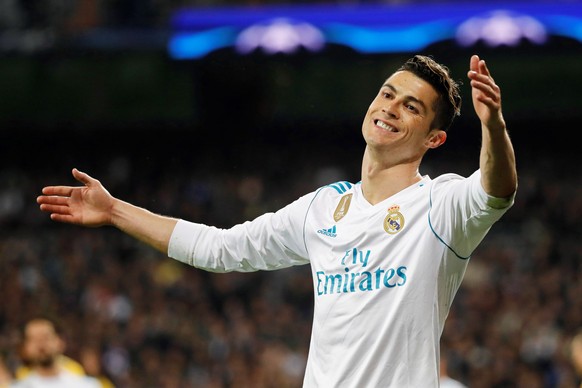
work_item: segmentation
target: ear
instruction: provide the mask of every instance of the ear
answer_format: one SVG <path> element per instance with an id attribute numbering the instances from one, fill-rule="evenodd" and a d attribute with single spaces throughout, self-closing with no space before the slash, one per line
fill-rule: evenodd
<path id="1" fill-rule="evenodd" d="M 444 131 L 439 129 L 432 129 L 427 136 L 425 144 L 427 148 L 432 149 L 434 149 L 440 146 L 446 142 L 447 136 L 447 132 Z"/>

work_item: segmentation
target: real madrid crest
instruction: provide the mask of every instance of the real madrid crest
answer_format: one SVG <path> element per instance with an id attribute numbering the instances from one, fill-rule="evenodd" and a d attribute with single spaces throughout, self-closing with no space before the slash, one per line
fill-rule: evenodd
<path id="1" fill-rule="evenodd" d="M 343 196 L 340 200 L 337 206 L 333 215 L 334 220 L 337 222 L 343 218 L 347 213 L 348 212 L 352 197 L 352 193 Z"/>
<path id="2" fill-rule="evenodd" d="M 384 229 L 388 234 L 393 235 L 399 232 L 404 228 L 405 221 L 404 217 L 400 211 L 400 207 L 398 205 L 394 205 L 388 208 L 388 214 L 385 218 L 383 223 Z"/>

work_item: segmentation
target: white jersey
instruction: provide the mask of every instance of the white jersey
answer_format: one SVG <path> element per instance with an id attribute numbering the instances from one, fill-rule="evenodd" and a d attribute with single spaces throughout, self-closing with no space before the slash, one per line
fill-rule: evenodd
<path id="1" fill-rule="evenodd" d="M 101 386 L 100 382 L 95 378 L 82 375 L 78 375 L 64 371 L 55 376 L 42 376 L 33 372 L 24 378 L 13 383 L 8 387 L 12 388 L 100 388 Z"/>
<path id="2" fill-rule="evenodd" d="M 480 184 L 480 171 L 467 178 L 448 173 L 432 180 L 428 177 L 375 205 L 371 205 L 362 195 L 361 184 L 341 182 L 324 187 L 301 198 L 277 212 L 263 215 L 252 221 L 224 230 L 183 221 L 178 222 L 170 240 L 169 256 L 194 266 L 215 272 L 269 270 L 310 263 L 312 271 L 315 303 L 311 342 L 303 387 L 415 387 L 437 387 L 439 379 L 439 341 L 451 303 L 463 277 L 469 257 L 491 227 L 512 204 L 513 199 L 499 199 L 487 195 Z"/>
<path id="3" fill-rule="evenodd" d="M 441 377 L 440 380 L 440 388 L 467 388 L 467 386 L 456 380 L 449 377 Z"/>

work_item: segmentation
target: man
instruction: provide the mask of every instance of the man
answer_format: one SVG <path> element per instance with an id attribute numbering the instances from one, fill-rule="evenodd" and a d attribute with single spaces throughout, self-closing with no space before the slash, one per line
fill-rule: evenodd
<path id="1" fill-rule="evenodd" d="M 512 204 L 517 185 L 515 158 L 501 110 L 501 94 L 484 61 L 475 55 L 471 58 L 468 76 L 471 81 L 473 105 L 481 122 L 482 142 L 479 169 L 467 179 L 451 173 L 433 179 L 418 172 L 424 153 L 443 144 L 447 137 L 447 130 L 460 109 L 459 87 L 450 77 L 447 69 L 428 57 L 415 56 L 388 78 L 371 104 L 363 121 L 362 133 L 366 143 L 360 183 L 337 182 L 306 195 L 275 213 L 268 213 L 252 221 L 224 230 L 157 215 L 112 197 L 99 181 L 75 169 L 73 175 L 83 187 L 47 186 L 38 200 L 41 210 L 51 213 L 52 220 L 89 226 L 112 225 L 176 259 L 199 268 L 217 272 L 271 270 L 310 263 L 312 270 L 315 299 L 314 319 L 310 348 L 304 381 L 304 387 L 437 387 L 439 379 L 439 339 L 453 298 L 461 282 L 469 257 L 491 227 Z"/>
<path id="2" fill-rule="evenodd" d="M 83 368 L 77 363 L 64 355 L 65 343 L 51 319 L 37 318 L 29 321 L 24 327 L 21 354 L 23 360 L 26 365 L 26 371 L 20 370 L 17 376 L 17 381 L 9 386 L 16 388 L 45 388 L 56 387 L 65 388 L 69 387 L 84 388 L 100 388 L 98 380 L 85 376 Z"/>

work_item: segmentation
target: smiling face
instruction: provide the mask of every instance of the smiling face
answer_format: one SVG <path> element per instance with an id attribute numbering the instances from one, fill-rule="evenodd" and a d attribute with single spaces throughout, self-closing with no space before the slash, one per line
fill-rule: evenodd
<path id="1" fill-rule="evenodd" d="M 435 108 L 438 96 L 434 88 L 427 82 L 408 71 L 398 71 L 388 78 L 369 107 L 362 126 L 363 136 L 368 147 L 380 151 L 384 151 L 397 152 L 397 156 L 403 161 L 408 161 L 420 159 L 429 148 L 436 148 L 446 140 L 446 132 L 431 127 L 435 117 Z"/>

